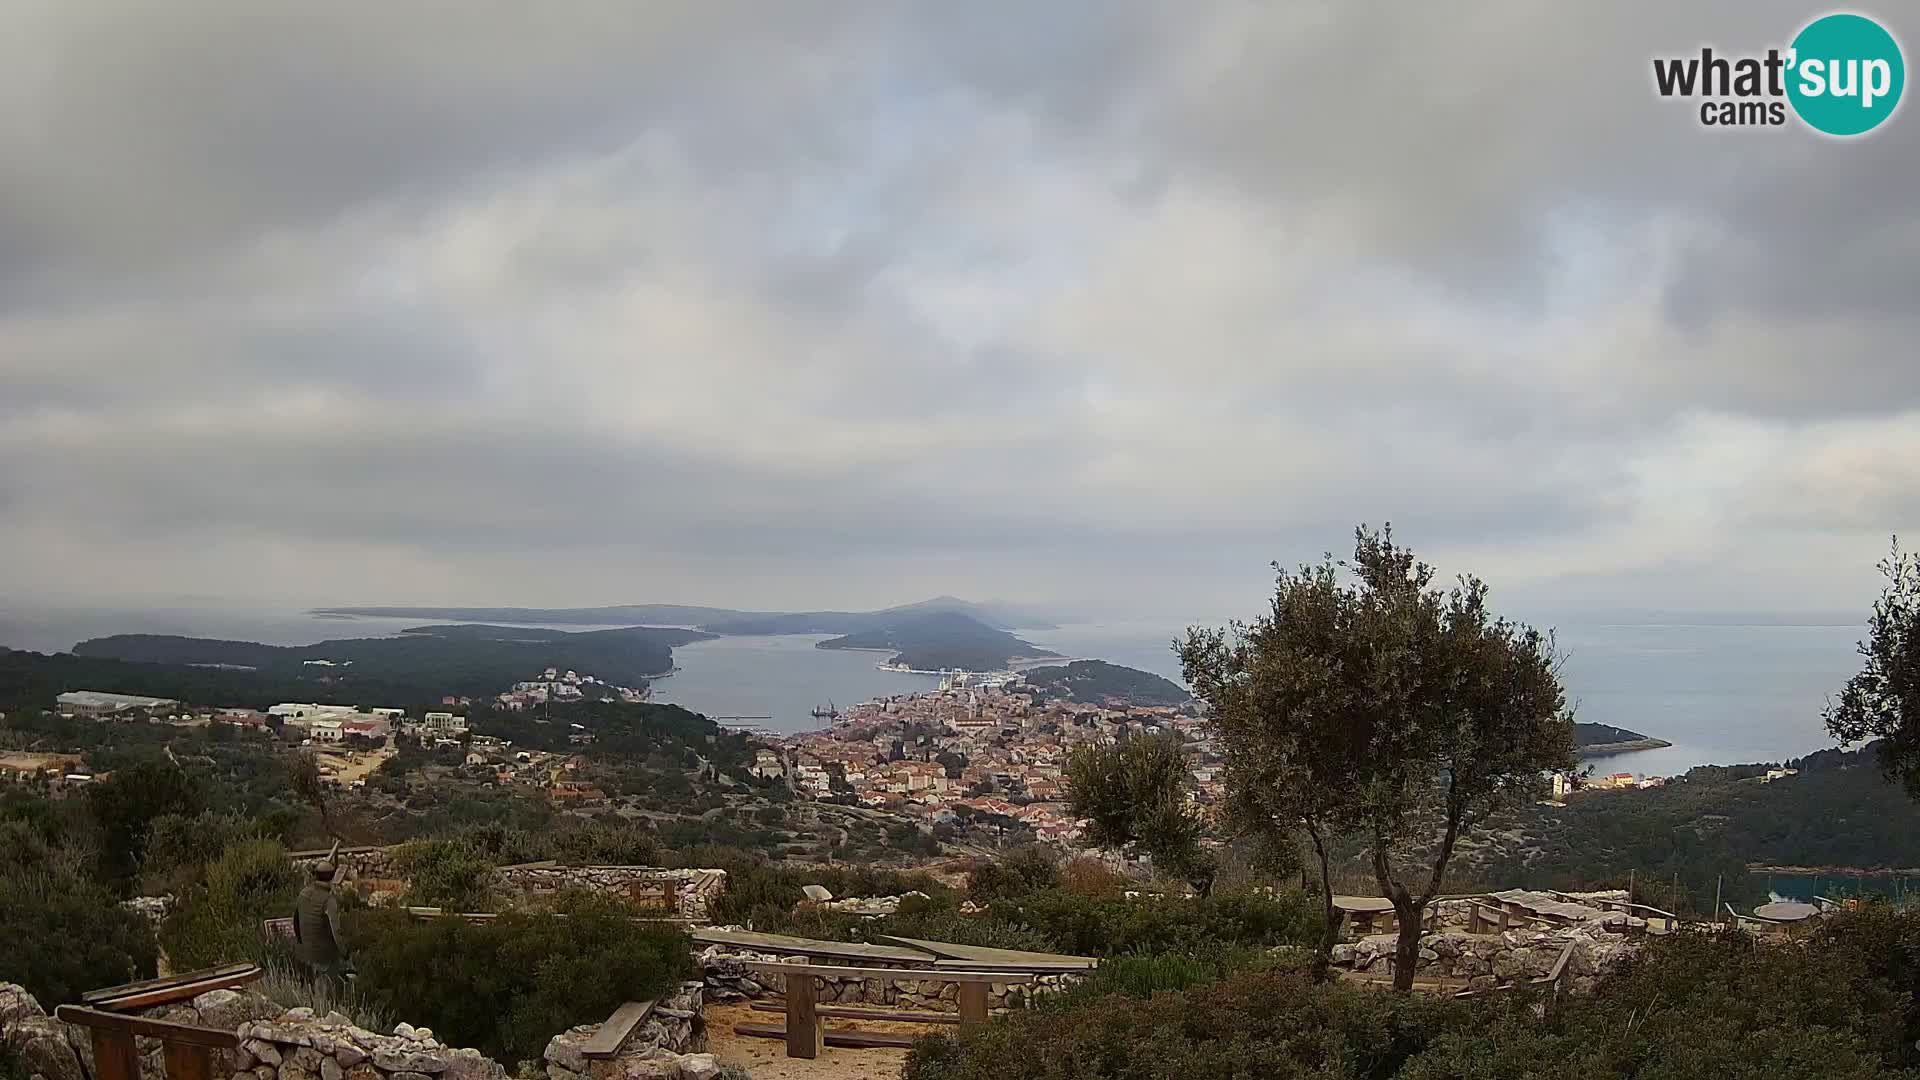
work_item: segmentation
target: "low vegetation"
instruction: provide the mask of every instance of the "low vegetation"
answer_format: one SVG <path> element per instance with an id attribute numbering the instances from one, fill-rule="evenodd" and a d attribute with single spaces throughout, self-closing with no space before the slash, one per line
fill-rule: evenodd
<path id="1" fill-rule="evenodd" d="M 1873 908 L 1835 921 L 1810 944 L 1769 943 L 1741 934 L 1686 934 L 1652 944 L 1645 954 L 1602 980 L 1594 994 L 1550 1003 L 1522 993 L 1471 1002 L 1389 994 L 1338 983 L 1313 983 L 1302 970 L 1261 966 L 1187 988 L 1141 996 L 1153 984 L 1086 997 L 1015 1016 L 965 1037 L 935 1035 L 919 1042 L 906 1065 L 904 1080 L 979 1080 L 1011 1076 L 1056 1080 L 1124 1080 L 1187 1076 L 1339 1078 L 1343 1080 L 1506 1080 L 1513 1077 L 1656 1078 L 1734 1077 L 1869 1080 L 1917 1075 L 1915 988 L 1920 985 L 1920 916 Z M 1183 973 L 1162 961 L 1151 978 L 1177 984 Z"/>
<path id="2" fill-rule="evenodd" d="M 682 930 L 632 921 L 632 909 L 615 901 L 573 895 L 556 901 L 549 909 L 515 909 L 483 923 L 451 918 L 419 920 L 392 909 L 361 909 L 348 917 L 348 944 L 359 972 L 355 989 L 371 1005 L 433 1029 L 438 1037 L 451 1045 L 473 1046 L 506 1063 L 538 1058 L 549 1037 L 571 1026 L 603 1019 L 624 1001 L 654 998 L 691 973 L 690 941 Z"/>

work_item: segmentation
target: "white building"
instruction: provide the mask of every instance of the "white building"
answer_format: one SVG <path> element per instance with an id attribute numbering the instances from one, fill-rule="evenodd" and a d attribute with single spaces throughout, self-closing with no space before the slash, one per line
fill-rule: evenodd
<path id="1" fill-rule="evenodd" d="M 181 702 L 171 699 L 82 690 L 63 693 L 57 696 L 58 711 L 64 716 L 95 717 L 127 713 L 154 713 L 178 708 Z"/>
<path id="2" fill-rule="evenodd" d="M 307 725 L 308 737 L 317 742 L 338 743 L 344 741 L 345 731 L 345 722 L 339 719 L 325 718 L 317 718 L 309 721 Z"/>
<path id="3" fill-rule="evenodd" d="M 456 735 L 467 730 L 467 722 L 465 717 L 446 712 L 426 712 L 423 717 L 421 727 L 426 733 L 436 735 Z"/>

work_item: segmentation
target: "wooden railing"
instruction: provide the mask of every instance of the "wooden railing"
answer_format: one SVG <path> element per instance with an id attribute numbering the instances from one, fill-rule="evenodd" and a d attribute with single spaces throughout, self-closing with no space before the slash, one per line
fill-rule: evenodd
<path id="1" fill-rule="evenodd" d="M 94 1058 L 93 1080 L 141 1080 L 140 1056 L 135 1042 L 136 1036 L 157 1037 L 162 1043 L 167 1080 L 214 1080 L 215 1075 L 226 1075 L 229 1070 L 213 1068 L 213 1051 L 234 1049 L 239 1042 L 236 1032 L 147 1019 L 83 1006 L 61 1005 L 55 1010 L 58 1020 L 89 1029 Z"/>

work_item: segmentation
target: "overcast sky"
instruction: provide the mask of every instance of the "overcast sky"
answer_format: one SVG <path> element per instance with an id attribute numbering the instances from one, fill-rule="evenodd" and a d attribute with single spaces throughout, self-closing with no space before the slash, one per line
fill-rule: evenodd
<path id="1" fill-rule="evenodd" d="M 710 604 L 865 607 L 948 593 L 1191 617 L 1253 612 L 1279 561 L 1346 547 L 1355 522 L 1384 520 L 1445 571 L 1474 569 L 1520 606 L 1865 610 L 1889 533 L 1920 525 L 1920 121 L 1911 104 L 1872 137 L 1842 143 L 1796 127 L 1715 132 L 1651 90 L 1651 56 L 1782 46 L 1815 9 L 1785 3 L 712 3 L 230 3 L 15 0 L 0 48 L 0 594 L 39 602 Z M 1887 4 L 1912 59 L 1920 21 Z"/>

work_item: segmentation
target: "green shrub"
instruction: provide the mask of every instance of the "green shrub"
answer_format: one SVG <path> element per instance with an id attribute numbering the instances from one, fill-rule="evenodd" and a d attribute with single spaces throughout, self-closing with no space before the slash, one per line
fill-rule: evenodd
<path id="1" fill-rule="evenodd" d="M 453 1045 L 474 1046 L 505 1062 L 537 1058 L 552 1035 L 574 1025 L 602 1020 L 624 1001 L 652 998 L 691 973 L 690 941 L 682 930 L 634 922 L 627 906 L 604 898 L 568 897 L 553 910 L 515 910 L 483 923 L 447 918 L 417 920 L 392 909 L 363 909 L 348 916 L 348 949 L 359 974 L 355 988 L 371 1002 L 434 1029 L 438 1037 Z"/>
<path id="2" fill-rule="evenodd" d="M 219 857 L 206 866 L 205 880 L 185 895 L 161 927 L 160 940 L 174 970 L 186 970 L 242 960 L 262 961 L 266 956 L 267 944 L 261 927 L 264 919 L 290 917 L 301 880 L 277 841 L 244 837 L 230 843 Z"/>
<path id="3" fill-rule="evenodd" d="M 1114 956 L 1103 960 L 1093 974 L 1064 993 L 1044 999 L 1050 1007 L 1071 1007 L 1112 994 L 1148 999 L 1157 993 L 1183 991 L 1214 982 L 1231 973 L 1265 967 L 1298 966 L 1270 955 L 1261 947 L 1225 946 L 1176 952 Z"/>
<path id="4" fill-rule="evenodd" d="M 969 898 L 980 903 L 990 903 L 995 900 L 1020 898 L 1057 886 L 1060 878 L 1058 865 L 1053 855 L 1037 845 L 1028 845 L 1016 849 L 999 858 L 978 863 L 970 870 L 966 891 Z"/>
<path id="5" fill-rule="evenodd" d="M 405 902 L 410 905 L 439 907 L 451 911 L 474 912 L 486 911 L 492 895 L 492 873 L 497 863 L 476 845 L 467 840 L 430 840 L 405 845 L 396 853 L 395 868 L 410 883 Z"/>
<path id="6" fill-rule="evenodd" d="M 49 1011 L 59 1004 L 77 1001 L 83 992 L 154 975 L 158 956 L 151 928 L 144 919 L 122 908 L 105 888 L 68 869 L 48 868 L 0 874 L 0 980 L 21 983 Z"/>

